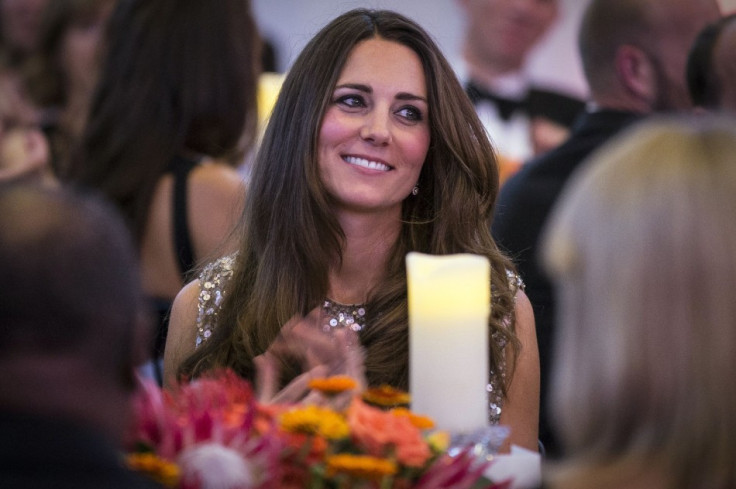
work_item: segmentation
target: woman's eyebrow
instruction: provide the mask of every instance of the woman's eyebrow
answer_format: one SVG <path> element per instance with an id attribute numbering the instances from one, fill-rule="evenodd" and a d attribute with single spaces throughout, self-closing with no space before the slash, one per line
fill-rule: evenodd
<path id="1" fill-rule="evenodd" d="M 336 86 L 336 89 L 344 89 L 342 88 L 354 89 L 366 93 L 373 93 L 373 89 L 369 86 L 364 84 L 356 83 L 347 83 Z M 426 97 L 424 97 L 407 92 L 399 92 L 395 98 L 399 100 L 412 101 L 421 101 L 426 103 L 427 101 Z"/>
<path id="2" fill-rule="evenodd" d="M 424 97 L 410 93 L 406 92 L 401 92 L 396 95 L 396 98 L 400 100 L 417 101 L 422 101 L 426 103 L 427 101 L 426 97 Z"/>
<path id="3" fill-rule="evenodd" d="M 346 84 L 342 84 L 335 87 L 337 89 L 348 88 L 357 90 L 368 93 L 372 93 L 373 91 L 371 87 L 367 85 L 355 83 L 344 83 Z"/>

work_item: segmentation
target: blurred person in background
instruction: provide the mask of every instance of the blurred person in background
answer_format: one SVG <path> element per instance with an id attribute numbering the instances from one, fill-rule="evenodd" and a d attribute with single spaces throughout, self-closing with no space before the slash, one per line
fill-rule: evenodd
<path id="1" fill-rule="evenodd" d="M 687 67 L 687 78 L 689 93 L 696 107 L 710 111 L 725 111 L 736 112 L 736 14 L 731 14 L 705 27 L 693 43 L 688 56 Z"/>
<path id="2" fill-rule="evenodd" d="M 578 121 L 569 139 L 560 146 L 528 163 L 501 188 L 494 216 L 492 232 L 500 247 L 514 257 L 534 309 L 540 353 L 542 381 L 540 437 L 551 457 L 559 455 L 557 443 L 551 428 L 546 402 L 549 391 L 549 374 L 553 360 L 553 344 L 556 340 L 554 308 L 555 304 L 551 285 L 539 262 L 539 237 L 548 215 L 572 173 L 581 166 L 590 154 L 618 132 L 651 113 L 682 111 L 690 111 L 692 107 L 685 80 L 685 68 L 688 49 L 703 26 L 720 18 L 720 10 L 715 0 L 591 0 L 583 18 L 578 41 L 585 74 L 590 87 L 593 106 Z"/>
<path id="3" fill-rule="evenodd" d="M 80 138 L 86 121 L 103 51 L 102 44 L 105 27 L 116 0 L 54 0 L 47 5 L 42 18 L 38 48 L 24 65 L 23 75 L 29 95 L 41 112 L 41 122 L 51 146 L 52 154 L 52 166 L 59 177 L 64 178 L 72 148 Z"/>
<path id="4" fill-rule="evenodd" d="M 0 0 L 0 64 L 5 68 L 15 69 L 22 65 L 25 59 L 34 52 L 38 45 L 42 13 L 47 4 L 52 3 L 52 0 Z"/>
<path id="5" fill-rule="evenodd" d="M 526 65 L 530 54 L 547 33 L 559 15 L 559 0 L 457 0 L 465 19 L 463 54 L 465 69 L 466 90 L 501 157 L 501 176 L 502 182 L 531 157 L 557 146 L 565 139 L 574 120 L 584 107 L 584 103 L 576 97 L 542 86 L 530 78 Z"/>
<path id="6" fill-rule="evenodd" d="M 13 182 L 0 184 L 0 322 L 0 370 L 0 486 L 4 489 L 144 489 L 158 487 L 127 470 L 123 465 L 122 446 L 131 413 L 131 402 L 136 385 L 134 370 L 146 357 L 151 325 L 140 289 L 136 255 L 128 232 L 114 208 L 97 197 L 75 193 L 61 187 L 48 188 L 33 184 Z"/>
<path id="7" fill-rule="evenodd" d="M 22 73 L 22 67 L 30 55 L 37 49 L 42 15 L 45 6 L 51 2 L 47 0 L 0 0 L 0 119 L 0 180 L 4 181 L 19 178 L 29 177 L 34 180 L 40 174 L 45 181 L 49 162 L 49 151 L 47 142 L 38 129 L 41 120 L 39 111 L 29 96 Z"/>
<path id="8" fill-rule="evenodd" d="M 549 468 L 547 478 L 551 489 L 731 489 L 736 487 L 736 386 L 730 373 L 736 369 L 736 302 L 732 299 L 736 284 L 736 198 L 736 120 L 706 117 L 651 120 L 610 142 L 571 180 L 549 220 L 543 243 L 543 261 L 554 281 L 558 299 L 558 340 L 551 397 L 552 417 L 567 456 Z"/>
<path id="9" fill-rule="evenodd" d="M 240 214 L 245 191 L 243 179 L 236 169 L 255 137 L 257 116 L 256 95 L 260 56 L 259 37 L 248 0 L 220 0 L 211 3 L 198 0 L 119 0 L 109 22 L 106 53 L 79 150 L 72 158 L 69 175 L 72 182 L 99 190 L 120 208 L 138 247 L 142 270 L 142 287 L 159 312 L 160 320 L 156 343 L 151 349 L 154 359 L 162 357 L 166 336 L 169 307 L 196 264 L 236 248 L 236 240 L 231 234 Z"/>
<path id="10" fill-rule="evenodd" d="M 50 167 L 50 154 L 47 140 L 38 125 L 35 108 L 26 97 L 17 76 L 4 70 L 0 70 L 0 182 L 5 182 L 13 180 L 27 180 L 51 184 L 56 181 Z"/>

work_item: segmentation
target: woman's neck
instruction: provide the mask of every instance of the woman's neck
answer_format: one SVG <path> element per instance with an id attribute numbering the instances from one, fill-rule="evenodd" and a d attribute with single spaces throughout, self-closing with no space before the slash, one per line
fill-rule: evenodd
<path id="1" fill-rule="evenodd" d="M 329 277 L 330 289 L 328 294 L 330 299 L 344 304 L 365 303 L 368 299 L 371 290 L 376 287 L 385 276 L 389 255 L 400 233 L 401 225 L 399 216 L 373 215 L 362 214 L 358 215 L 351 215 L 338 217 L 345 236 L 345 245 L 342 251 L 342 262 L 329 271 Z"/>

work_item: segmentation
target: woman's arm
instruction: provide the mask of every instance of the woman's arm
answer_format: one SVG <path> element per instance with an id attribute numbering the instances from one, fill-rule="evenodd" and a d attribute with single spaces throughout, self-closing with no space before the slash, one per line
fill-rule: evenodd
<path id="1" fill-rule="evenodd" d="M 178 368 L 187 357 L 194 351 L 197 333 L 196 320 L 198 313 L 198 299 L 200 288 L 199 280 L 194 280 L 184 287 L 177 295 L 173 304 L 169 324 L 164 356 L 164 385 L 170 387 L 176 383 Z"/>
<path id="2" fill-rule="evenodd" d="M 507 452 L 511 445 L 517 445 L 534 451 L 538 451 L 538 433 L 540 390 L 540 376 L 539 357 L 533 312 L 529 299 L 523 291 L 519 290 L 516 295 L 516 334 L 521 344 L 512 379 L 500 418 L 500 424 L 511 427 L 511 433 L 501 450 Z M 507 364 L 510 368 L 514 363 L 514 352 L 507 347 Z"/>

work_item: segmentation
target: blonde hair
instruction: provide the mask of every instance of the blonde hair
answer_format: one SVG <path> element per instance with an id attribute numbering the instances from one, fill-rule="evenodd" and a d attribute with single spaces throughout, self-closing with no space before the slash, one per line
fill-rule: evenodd
<path id="1" fill-rule="evenodd" d="M 551 394 L 553 416 L 571 459 L 569 466 L 606 468 L 638 462 L 642 468 L 652 463 L 671 478 L 671 487 L 736 488 L 736 384 L 731 377 L 736 368 L 736 209 L 736 121 L 718 118 L 669 118 L 655 120 L 629 131 L 597 153 L 575 177 L 551 217 L 543 242 L 543 260 L 558 289 L 560 326 Z"/>

